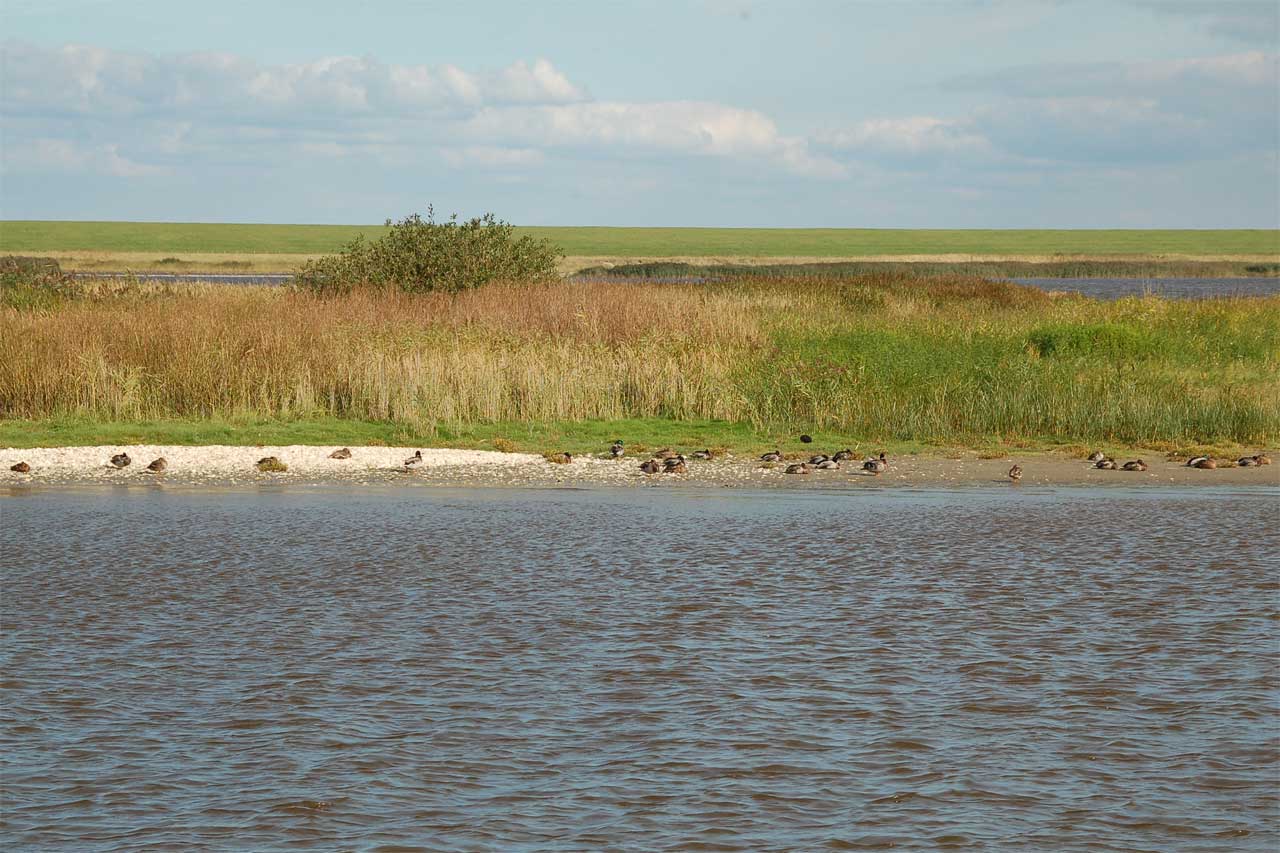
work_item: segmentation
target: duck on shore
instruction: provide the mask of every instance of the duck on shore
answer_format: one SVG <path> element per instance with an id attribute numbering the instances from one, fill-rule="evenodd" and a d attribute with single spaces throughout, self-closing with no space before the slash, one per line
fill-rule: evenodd
<path id="1" fill-rule="evenodd" d="M 121 469 L 130 465 L 132 461 L 127 452 L 122 452 L 111 457 L 110 464 L 117 469 Z"/>
<path id="2" fill-rule="evenodd" d="M 888 463 L 884 452 L 881 452 L 878 458 L 870 458 L 863 462 L 863 470 L 877 477 L 887 469 Z"/>
<path id="3" fill-rule="evenodd" d="M 781 452 L 777 450 L 774 451 L 768 452 L 760 456 L 760 460 L 767 463 L 775 463 L 783 461 L 783 456 Z"/>
<path id="4" fill-rule="evenodd" d="M 823 462 L 828 461 L 830 457 L 824 454 L 815 454 L 808 460 L 810 465 L 816 466 Z"/>
<path id="5" fill-rule="evenodd" d="M 820 470 L 838 470 L 842 467 L 839 462 L 833 459 L 828 458 L 818 463 L 814 464 L 814 467 Z"/>
<path id="6" fill-rule="evenodd" d="M 1009 479 L 1015 483 L 1020 481 L 1023 476 L 1023 470 L 1020 465 L 1015 464 L 1009 469 L 1008 474 Z"/>
<path id="7" fill-rule="evenodd" d="M 556 464 L 570 464 L 573 460 L 572 454 L 568 452 L 561 452 L 547 456 L 547 461 Z"/>
<path id="8" fill-rule="evenodd" d="M 1270 458 L 1262 454 L 1257 455 L 1241 457 L 1236 464 L 1241 467 L 1251 467 L 1271 464 Z"/>
<path id="9" fill-rule="evenodd" d="M 614 441 L 610 448 L 609 452 L 611 457 L 616 459 L 622 457 L 624 453 L 624 445 L 623 441 L 619 439 Z"/>
<path id="10" fill-rule="evenodd" d="M 1093 467 L 1097 469 L 1106 470 L 1116 470 L 1118 466 L 1114 459 L 1105 456 L 1104 458 L 1097 461 Z"/>
<path id="11" fill-rule="evenodd" d="M 845 449 L 837 452 L 830 458 L 837 462 L 841 462 L 855 458 L 852 449 Z"/>
<path id="12" fill-rule="evenodd" d="M 147 467 L 147 470 L 151 472 L 158 473 L 165 471 L 167 468 L 167 460 L 163 457 L 159 457 L 151 462 Z"/>
<path id="13" fill-rule="evenodd" d="M 785 470 L 785 474 L 808 474 L 810 471 L 810 467 L 808 463 L 802 462 L 788 465 Z"/>
<path id="14" fill-rule="evenodd" d="M 403 465 L 406 471 L 422 463 L 422 457 L 421 450 L 417 450 L 414 455 L 407 458 L 403 461 Z"/>
<path id="15" fill-rule="evenodd" d="M 19 461 L 19 462 L 11 466 L 10 471 L 18 473 L 28 473 L 31 471 L 31 467 L 26 461 Z"/>
<path id="16" fill-rule="evenodd" d="M 1204 456 L 1194 458 L 1187 463 L 1189 467 L 1212 470 L 1218 468 L 1216 460 L 1211 457 Z"/>
<path id="17" fill-rule="evenodd" d="M 282 473 L 288 470 L 287 465 L 280 458 L 273 456 L 268 456 L 258 460 L 256 466 L 259 471 L 270 473 Z"/>
<path id="18" fill-rule="evenodd" d="M 702 450 L 694 451 L 691 455 L 693 459 L 704 460 L 710 460 L 715 457 L 713 451 L 709 449 L 704 449 Z"/>
<path id="19" fill-rule="evenodd" d="M 333 451 L 328 457 L 329 459 L 342 460 L 352 458 L 352 453 L 350 449 L 345 447 Z"/>
<path id="20" fill-rule="evenodd" d="M 687 473 L 687 463 L 685 457 L 681 454 L 664 460 L 664 473 L 673 474 L 680 474 Z"/>
<path id="21" fill-rule="evenodd" d="M 639 466 L 642 472 L 646 474 L 657 474 L 661 469 L 662 465 L 657 458 L 651 458 Z"/>
<path id="22" fill-rule="evenodd" d="M 1128 461 L 1123 464 L 1122 469 L 1126 471 L 1135 471 L 1139 472 L 1146 471 L 1148 468 L 1147 464 L 1141 458 L 1136 460 Z"/>
<path id="23" fill-rule="evenodd" d="M 1087 461 L 1094 463 L 1101 462 L 1107 458 L 1103 452 L 1099 450 L 1092 453 L 1087 457 Z"/>

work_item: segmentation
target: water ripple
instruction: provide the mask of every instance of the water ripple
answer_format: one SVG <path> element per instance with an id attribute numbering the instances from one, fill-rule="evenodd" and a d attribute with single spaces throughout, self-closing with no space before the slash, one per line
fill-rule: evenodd
<path id="1" fill-rule="evenodd" d="M 10 849 L 724 850 L 881 849 L 1275 850 L 1280 750 L 1277 722 L 1276 496 L 1273 491 L 798 493 L 524 492 L 290 489 L 256 492 L 13 491 L 0 499 L 12 545 L 3 552 L 0 760 L 5 807 L 0 837 Z M 1259 534 L 1238 539 L 1212 532 L 1244 528 Z"/>

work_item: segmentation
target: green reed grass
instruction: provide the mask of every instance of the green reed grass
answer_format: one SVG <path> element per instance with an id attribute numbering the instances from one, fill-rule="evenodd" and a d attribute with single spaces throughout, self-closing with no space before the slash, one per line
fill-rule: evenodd
<path id="1" fill-rule="evenodd" d="M 631 422 L 723 425 L 730 445 L 746 436 L 804 431 L 856 440 L 945 446 L 1076 443 L 1275 444 L 1280 434 L 1280 297 L 1176 302 L 1152 296 L 1104 302 L 961 276 L 913 277 L 888 272 L 837 279 L 755 278 L 698 285 L 608 281 L 494 285 L 455 295 L 358 291 L 329 298 L 284 289 L 77 284 L 45 301 L 8 288 L 0 292 L 0 417 L 14 421 L 382 422 L 407 435 L 488 434 L 489 428 L 543 434 L 551 424 Z"/>

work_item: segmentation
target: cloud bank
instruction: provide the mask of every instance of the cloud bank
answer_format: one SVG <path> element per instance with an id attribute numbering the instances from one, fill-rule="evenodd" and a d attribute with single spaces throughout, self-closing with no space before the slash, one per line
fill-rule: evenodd
<path id="1" fill-rule="evenodd" d="M 334 221 L 369 221 L 419 208 L 440 195 L 513 201 L 512 217 L 535 221 L 549 194 L 561 199 L 559 210 L 597 210 L 617 221 L 641 215 L 669 223 L 694 206 L 714 224 L 760 224 L 743 211 L 771 211 L 793 225 L 807 208 L 824 210 L 822 224 L 906 224 L 947 209 L 948 198 L 1002 217 L 1019 194 L 1088 189 L 1100 199 L 1117 186 L 1148 187 L 1153 210 L 1168 211 L 1169 169 L 1184 169 L 1188 185 L 1240 180 L 1253 211 L 1271 215 L 1278 203 L 1257 189 L 1258 181 L 1275 180 L 1280 112 L 1280 65 L 1274 52 L 1254 49 L 1170 60 L 1063 63 L 993 69 L 940 81 L 936 88 L 971 106 L 955 113 L 829 116 L 807 128 L 786 129 L 760 109 L 708 100 L 598 100 L 585 81 L 572 79 L 547 59 L 524 59 L 497 69 L 465 69 L 449 64 L 394 65 L 371 57 L 338 56 L 271 66 L 233 53 L 146 54 L 82 45 L 48 47 L 11 42 L 4 44 L 0 107 L 5 129 L 0 168 L 8 189 L 4 217 L 47 215 L 26 205 L 59 180 L 77 180 L 88 198 L 125 186 L 154 203 L 169 193 L 240 193 L 240 201 L 269 189 L 279 207 Z M 257 218 L 304 219 L 306 214 L 269 212 Z M 256 218 L 230 212 L 211 209 L 210 218 Z M 1183 4 L 1179 14 L 1209 14 L 1195 4 Z M 1127 211 L 1125 224 L 1141 224 L 1143 212 Z M 898 218 L 888 223 L 866 221 L 871 215 Z M 1252 4 L 1232 14 L 1259 13 Z M 105 214 L 70 211 L 72 218 Z M 162 210 L 152 218 L 183 216 Z"/>

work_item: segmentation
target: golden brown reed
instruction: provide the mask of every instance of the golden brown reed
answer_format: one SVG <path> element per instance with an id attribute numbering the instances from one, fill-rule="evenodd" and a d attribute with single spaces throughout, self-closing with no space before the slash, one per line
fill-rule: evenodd
<path id="1" fill-rule="evenodd" d="M 632 414 L 683 417 L 732 416 L 715 384 L 735 366 L 732 353 L 759 343 L 760 333 L 741 295 L 700 291 L 692 286 L 646 288 L 623 284 L 559 284 L 548 286 L 497 285 L 457 295 L 411 295 L 390 291 L 360 291 L 333 299 L 267 288 L 197 287 L 173 296 L 145 286 L 129 297 L 71 300 L 46 313 L 3 309 L 6 332 L 0 339 L 0 413 L 13 418 L 85 413 L 109 419 L 259 415 L 283 418 L 323 414 L 414 422 L 614 418 Z"/>

